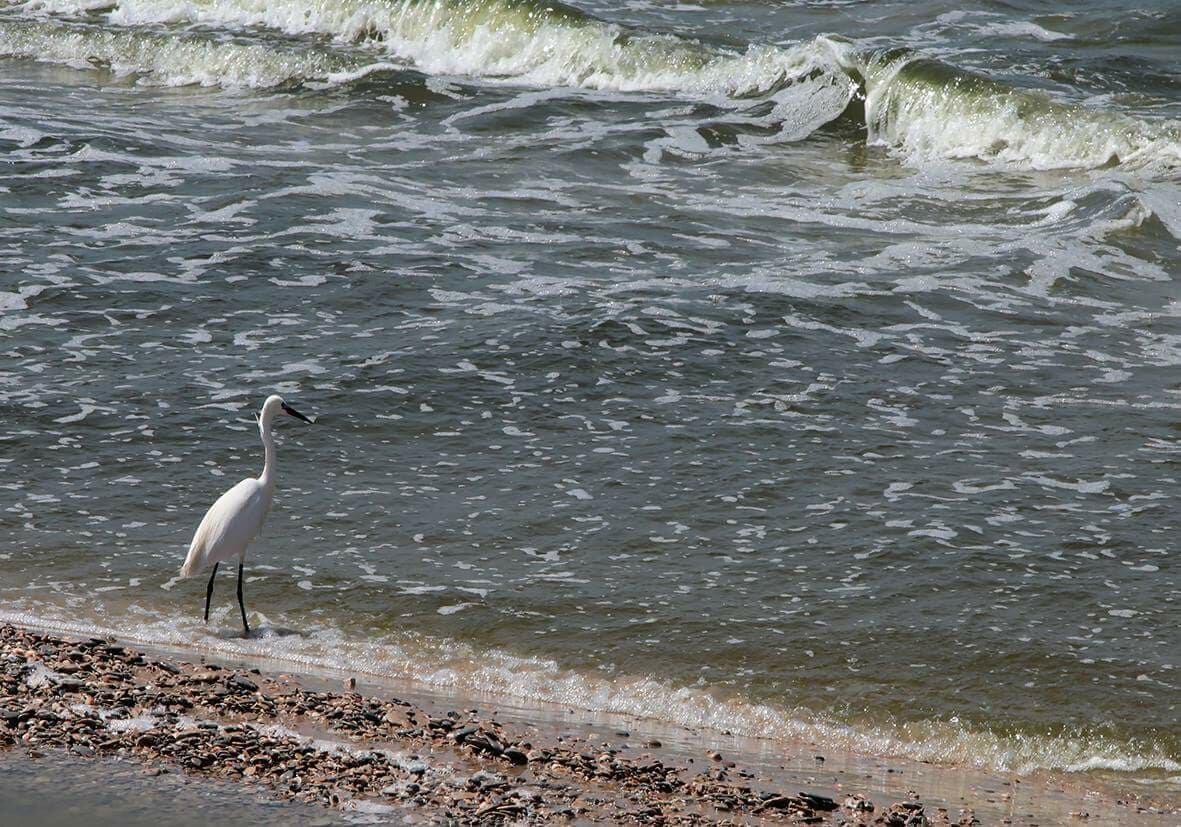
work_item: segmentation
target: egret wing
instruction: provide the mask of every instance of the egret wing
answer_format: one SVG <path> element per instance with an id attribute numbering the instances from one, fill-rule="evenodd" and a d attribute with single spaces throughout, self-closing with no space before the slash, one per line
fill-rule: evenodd
<path id="1" fill-rule="evenodd" d="M 241 554 L 261 529 L 269 510 L 270 500 L 258 479 L 247 478 L 224 493 L 209 509 L 195 532 L 181 573 L 183 577 L 194 576 L 208 566 Z"/>

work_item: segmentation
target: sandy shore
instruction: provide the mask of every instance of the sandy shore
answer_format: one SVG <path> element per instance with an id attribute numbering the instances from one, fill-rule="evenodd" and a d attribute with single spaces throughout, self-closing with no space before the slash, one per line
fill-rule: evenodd
<path id="1" fill-rule="evenodd" d="M 144 786 L 158 783 L 159 774 L 182 773 L 198 784 L 245 782 L 270 799 L 300 802 L 313 814 L 377 822 L 428 821 L 454 823 L 571 821 L 664 824 L 741 823 L 812 823 L 901 825 L 1007 823 L 1177 824 L 1181 813 L 1174 802 L 1136 800 L 1055 778 L 1020 778 L 899 761 L 825 753 L 819 745 L 784 745 L 552 707 L 521 707 L 503 699 L 458 698 L 426 687 L 357 685 L 350 679 L 285 674 L 264 663 L 204 663 L 199 657 L 119 644 L 112 639 L 75 639 L 2 625 L 0 629 L 0 746 L 9 749 L 5 762 L 20 754 L 44 761 L 115 760 L 140 766 Z M 0 804 L 21 794 L 0 783 Z"/>

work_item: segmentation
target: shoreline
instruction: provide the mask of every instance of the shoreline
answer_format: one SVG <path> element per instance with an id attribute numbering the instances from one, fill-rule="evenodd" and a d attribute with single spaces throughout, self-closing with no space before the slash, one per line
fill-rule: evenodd
<path id="1" fill-rule="evenodd" d="M 345 676 L 430 700 L 441 696 L 533 710 L 571 707 L 592 718 L 644 722 L 650 726 L 738 737 L 773 749 L 822 744 L 827 750 L 882 760 L 959 769 L 987 776 L 1047 777 L 1069 785 L 1100 789 L 1118 797 L 1181 800 L 1181 779 L 1176 762 L 1167 754 L 1142 755 L 1135 745 L 1068 735 L 1005 736 L 985 727 L 953 728 L 938 719 L 918 720 L 919 732 L 886 720 L 870 723 L 828 718 L 700 685 L 679 685 L 649 674 L 612 674 L 563 666 L 556 660 L 495 649 L 482 650 L 444 639 L 410 645 L 398 640 L 339 637 L 343 631 L 332 627 L 305 629 L 266 622 L 247 640 L 235 629 L 167 621 L 147 623 L 132 618 L 128 632 L 118 620 L 68 620 L 26 610 L 0 610 L 0 624 L 82 638 L 115 636 L 141 647 L 182 659 L 198 657 L 335 680 Z"/>
<path id="2" fill-rule="evenodd" d="M 85 757 L 114 756 L 202 777 L 260 784 L 270 796 L 382 816 L 467 822 L 547 821 L 562 818 L 584 821 L 674 824 L 776 822 L 887 824 L 1057 823 L 1072 817 L 1107 824 L 1176 824 L 1179 803 L 1123 798 L 1079 780 L 1038 775 L 1026 777 L 825 751 L 824 745 L 781 744 L 630 718 L 493 698 L 461 696 L 428 686 L 395 686 L 291 671 L 281 672 L 263 659 L 213 658 L 109 639 L 35 631 L 0 623 L 0 746 L 34 750 L 63 749 Z"/>

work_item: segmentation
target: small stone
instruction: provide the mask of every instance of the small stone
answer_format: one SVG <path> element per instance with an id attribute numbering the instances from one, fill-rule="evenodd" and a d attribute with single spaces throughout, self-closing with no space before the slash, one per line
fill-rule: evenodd
<path id="1" fill-rule="evenodd" d="M 773 795 L 761 802 L 760 809 L 778 809 L 787 810 L 797 803 L 796 799 L 785 795 Z"/>
<path id="2" fill-rule="evenodd" d="M 479 731 L 479 727 L 475 726 L 468 726 L 452 732 L 448 737 L 451 740 L 457 743 L 462 743 L 470 736 Z"/>
<path id="3" fill-rule="evenodd" d="M 226 686 L 232 689 L 244 690 L 250 692 L 256 692 L 258 688 L 257 684 L 244 676 L 239 675 L 235 675 L 226 681 Z"/>
<path id="4" fill-rule="evenodd" d="M 808 806 L 816 810 L 829 811 L 836 810 L 838 806 L 836 802 L 832 799 L 827 797 L 801 792 L 799 796 Z"/>

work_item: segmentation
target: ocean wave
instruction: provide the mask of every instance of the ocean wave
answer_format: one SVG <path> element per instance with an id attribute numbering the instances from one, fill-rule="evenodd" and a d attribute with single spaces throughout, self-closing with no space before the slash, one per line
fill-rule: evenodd
<path id="1" fill-rule="evenodd" d="M 199 36 L 178 36 L 146 31 L 108 30 L 91 25 L 44 21 L 4 21 L 0 21 L 0 57 L 25 58 L 84 69 L 108 70 L 118 78 L 133 77 L 141 83 L 164 86 L 213 86 L 227 88 L 265 88 L 317 80 L 329 82 L 353 78 L 388 65 L 368 65 L 341 55 L 316 50 L 284 51 L 267 45 L 227 42 Z"/>
<path id="2" fill-rule="evenodd" d="M 342 84 L 366 72 L 365 65 L 409 64 L 428 74 L 462 76 L 521 85 L 621 92 L 662 92 L 723 102 L 742 121 L 754 103 L 771 99 L 775 105 L 760 121 L 777 129 L 777 140 L 800 140 L 848 111 L 855 97 L 863 97 L 867 140 L 895 149 L 912 162 L 969 158 L 1032 169 L 1181 166 L 1181 124 L 1147 122 L 1119 112 L 1054 101 L 1042 93 L 1018 88 L 926 58 L 908 49 L 868 50 L 838 36 L 820 37 L 791 46 L 750 45 L 744 49 L 720 48 L 685 37 L 631 28 L 599 19 L 559 3 L 514 0 L 101 0 L 101 19 L 118 30 L 33 30 L 29 24 L 0 23 L 0 53 L 73 63 L 98 62 L 122 74 L 140 73 L 159 83 L 266 87 L 312 79 Z M 253 36 L 260 28 L 293 37 L 318 36 L 336 44 L 290 50 L 204 39 L 187 32 L 169 35 L 158 28 L 196 25 Z M 32 0 L 21 8 L 39 14 L 96 16 L 96 0 Z"/>
<path id="3" fill-rule="evenodd" d="M 789 48 L 753 45 L 744 51 L 720 50 L 687 38 L 629 28 L 595 18 L 560 3 L 525 0 L 269 0 L 114 0 L 105 7 L 107 22 L 121 26 L 156 24 L 193 24 L 236 29 L 264 28 L 290 35 L 321 35 L 340 43 L 364 45 L 408 61 L 426 73 L 512 80 L 522 84 L 631 92 L 666 91 L 733 97 L 766 96 L 819 70 L 835 71 L 830 52 L 815 42 Z M 59 14 L 90 10 L 93 0 L 33 0 L 27 8 Z"/>
<path id="4" fill-rule="evenodd" d="M 841 721 L 806 710 L 753 701 L 698 686 L 675 686 L 653 677 L 620 675 L 568 669 L 551 660 L 477 648 L 456 641 L 408 635 L 359 640 L 330 625 L 298 633 L 286 628 L 289 619 L 264 619 L 252 639 L 220 636 L 190 621 L 163 617 L 133 605 L 119 622 L 87 622 L 41 605 L 34 611 L 0 610 L 0 622 L 84 635 L 114 635 L 126 640 L 230 658 L 241 657 L 295 665 L 306 671 L 411 682 L 467 694 L 493 694 L 522 701 L 579 708 L 593 713 L 626 715 L 681 726 L 786 742 L 808 742 L 860 753 L 1026 774 L 1043 769 L 1068 773 L 1105 771 L 1154 776 L 1181 773 L 1181 763 L 1160 748 L 1125 743 L 1095 734 L 1032 735 L 994 732 L 951 721 L 886 722 L 874 725 Z"/>
<path id="5" fill-rule="evenodd" d="M 1153 124 L 1117 112 L 1057 102 L 1044 93 L 1024 90 L 924 57 L 908 49 L 862 51 L 847 41 L 826 39 L 839 63 L 859 78 L 863 86 L 867 140 L 897 148 L 916 161 L 938 158 L 973 158 L 1035 169 L 1098 168 L 1109 165 L 1181 167 L 1181 125 L 1175 123 Z"/>

